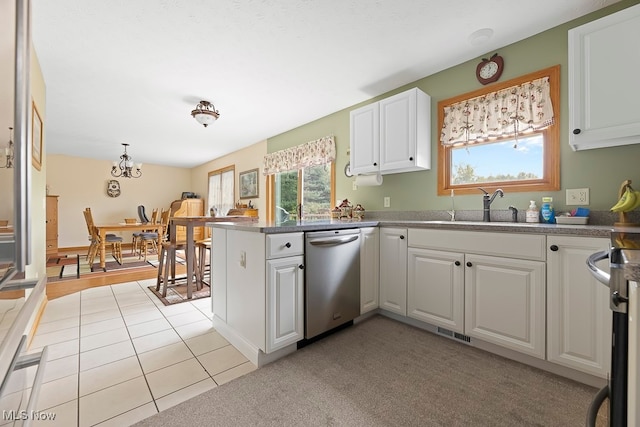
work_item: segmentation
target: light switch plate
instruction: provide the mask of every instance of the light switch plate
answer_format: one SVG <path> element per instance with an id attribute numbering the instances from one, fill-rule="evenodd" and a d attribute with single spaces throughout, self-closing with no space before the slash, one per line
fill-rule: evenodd
<path id="1" fill-rule="evenodd" d="M 578 189 L 566 189 L 566 205 L 589 205 L 589 188 L 580 188 Z"/>
<path id="2" fill-rule="evenodd" d="M 383 206 L 386 207 L 390 207 L 390 197 L 384 197 L 383 202 Z"/>

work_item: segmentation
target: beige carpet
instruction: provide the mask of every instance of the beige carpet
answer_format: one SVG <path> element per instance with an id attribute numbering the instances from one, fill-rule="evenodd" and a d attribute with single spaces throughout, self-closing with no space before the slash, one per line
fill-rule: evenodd
<path id="1" fill-rule="evenodd" d="M 380 316 L 375 317 L 310 345 L 281 360 L 200 395 L 136 424 L 142 426 L 470 426 L 584 426 L 588 404 L 598 390 L 488 353 Z"/>

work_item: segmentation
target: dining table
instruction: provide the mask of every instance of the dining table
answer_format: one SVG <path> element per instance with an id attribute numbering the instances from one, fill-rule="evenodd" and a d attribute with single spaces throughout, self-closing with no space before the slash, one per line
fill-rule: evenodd
<path id="1" fill-rule="evenodd" d="M 185 243 L 186 282 L 187 299 L 192 299 L 193 278 L 195 273 L 194 269 L 195 249 L 194 228 L 204 226 L 208 223 L 213 222 L 255 222 L 259 219 L 257 217 L 243 216 L 181 216 L 179 217 L 171 217 L 169 221 L 169 232 L 170 240 L 173 245 L 177 245 L 176 236 L 176 227 L 180 226 L 184 226 L 186 230 L 185 241 L 179 243 Z M 175 278 L 175 271 L 172 267 L 172 274 Z M 172 264 L 175 269 L 175 263 Z"/>
<path id="2" fill-rule="evenodd" d="M 157 247 L 159 248 L 162 240 L 162 229 L 163 227 L 161 223 L 116 223 L 114 224 L 110 224 L 94 225 L 97 229 L 100 239 L 100 268 L 106 272 L 106 235 L 110 232 L 120 232 L 127 231 L 131 232 L 140 231 L 156 232 L 158 235 Z"/>

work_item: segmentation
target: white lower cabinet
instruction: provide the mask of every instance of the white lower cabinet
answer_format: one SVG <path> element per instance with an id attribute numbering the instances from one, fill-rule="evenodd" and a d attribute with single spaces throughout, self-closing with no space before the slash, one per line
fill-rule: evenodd
<path id="1" fill-rule="evenodd" d="M 267 332 L 266 349 L 267 353 L 294 343 L 302 339 L 304 332 L 304 289 L 303 256 L 298 256 L 270 260 L 266 262 L 267 270 Z"/>
<path id="2" fill-rule="evenodd" d="M 401 228 L 384 227 L 380 229 L 380 308 L 401 315 L 406 316 L 407 308 L 407 229 Z"/>
<path id="3" fill-rule="evenodd" d="M 460 333 L 464 333 L 464 255 L 459 253 L 447 252 L 417 248 L 408 248 L 407 306 L 407 316 L 413 318 Z"/>
<path id="4" fill-rule="evenodd" d="M 469 254 L 465 254 L 465 334 L 492 343 L 543 359 L 545 355 L 545 262 Z"/>
<path id="5" fill-rule="evenodd" d="M 379 229 L 376 227 L 361 228 L 360 251 L 360 315 L 378 308 L 379 304 L 379 256 L 380 258 Z"/>
<path id="6" fill-rule="evenodd" d="M 529 234 L 476 232 L 449 230 L 409 229 L 407 297 L 407 316 L 430 324 L 543 359 L 545 354 L 545 236 Z"/>
<path id="7" fill-rule="evenodd" d="M 548 236 L 547 241 L 547 339 L 548 343 L 547 356 L 549 361 L 594 375 L 606 378 L 610 368 L 612 317 L 609 307 L 609 289 L 592 277 L 586 266 L 586 258 L 593 253 L 609 249 L 609 239 L 565 236 Z M 608 272 L 608 263 L 605 259 L 598 268 Z"/>
<path id="8" fill-rule="evenodd" d="M 214 227 L 212 233 L 211 275 L 213 320 L 217 328 L 236 346 L 250 353 L 252 362 L 259 364 L 259 352 L 270 353 L 295 343 L 304 338 L 304 274 L 303 267 L 304 233 L 271 234 L 267 235 L 260 232 L 222 229 Z"/>

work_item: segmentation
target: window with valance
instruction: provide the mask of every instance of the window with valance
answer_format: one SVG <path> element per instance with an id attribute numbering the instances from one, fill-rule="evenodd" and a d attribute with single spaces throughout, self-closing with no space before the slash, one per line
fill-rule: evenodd
<path id="1" fill-rule="evenodd" d="M 294 171 L 305 167 L 330 163 L 334 161 L 336 156 L 335 142 L 333 136 L 327 136 L 317 140 L 311 141 L 289 148 L 268 154 L 264 157 L 263 170 L 263 174 L 267 176 L 282 172 Z"/>
<path id="2" fill-rule="evenodd" d="M 264 157 L 263 168 L 263 174 L 268 176 L 267 183 L 268 198 L 267 203 L 267 220 L 281 224 L 294 223 L 299 220 L 301 212 L 303 220 L 330 219 L 330 211 L 335 199 L 335 167 L 336 149 L 333 135 L 268 154 Z"/>
<path id="3" fill-rule="evenodd" d="M 449 195 L 451 190 L 456 190 L 456 194 L 476 194 L 479 186 L 488 189 L 501 188 L 512 191 L 543 191 L 559 189 L 559 65 L 501 83 L 497 83 L 482 89 L 438 102 L 439 143 L 438 152 L 438 195 Z"/>

